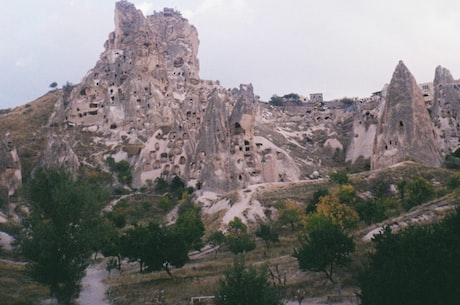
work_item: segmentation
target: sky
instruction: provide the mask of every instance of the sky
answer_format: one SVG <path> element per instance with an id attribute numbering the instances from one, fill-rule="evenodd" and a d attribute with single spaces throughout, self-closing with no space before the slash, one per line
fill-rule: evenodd
<path id="1" fill-rule="evenodd" d="M 345 97 L 366 97 L 389 82 L 399 60 L 403 60 L 418 82 L 433 81 L 436 66 L 441 65 L 449 69 L 457 80 L 460 76 L 460 0 L 326 0 L 322 1 L 298 0 L 130 0 L 146 15 L 170 7 L 180 11 L 198 30 L 200 42 L 199 53 L 201 79 L 219 80 L 224 87 L 236 87 L 243 83 L 252 83 L 256 94 L 266 101 L 274 94 L 280 95 L 295 93 L 305 96 L 322 91 L 326 100 Z M 0 0 L 0 109 L 23 105 L 45 94 L 52 82 L 57 82 L 60 87 L 66 83 L 79 83 L 88 71 L 95 66 L 109 33 L 114 30 L 114 14 L 115 0 Z"/>

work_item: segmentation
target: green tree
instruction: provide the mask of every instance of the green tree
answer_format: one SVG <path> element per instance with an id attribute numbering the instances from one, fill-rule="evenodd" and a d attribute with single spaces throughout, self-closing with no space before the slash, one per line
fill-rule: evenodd
<path id="1" fill-rule="evenodd" d="M 306 209 L 306 213 L 312 213 L 316 212 L 316 206 L 319 202 L 320 198 L 324 196 L 329 195 L 329 193 L 328 189 L 324 188 L 320 188 L 314 192 L 313 195 L 312 199 L 310 200 L 309 204 Z"/>
<path id="2" fill-rule="evenodd" d="M 273 95 L 270 100 L 269 103 L 270 105 L 275 106 L 283 106 L 284 102 L 283 103 L 283 98 L 276 95 Z"/>
<path id="3" fill-rule="evenodd" d="M 301 224 L 304 219 L 305 214 L 303 208 L 295 202 L 290 200 L 287 200 L 287 201 L 283 203 L 279 209 L 279 216 L 278 221 L 281 226 L 289 224 L 291 226 L 291 230 L 294 231 L 296 225 L 297 225 Z"/>
<path id="4" fill-rule="evenodd" d="M 331 182 L 342 185 L 343 184 L 347 184 L 349 183 L 349 179 L 346 170 L 338 170 L 329 174 Z"/>
<path id="5" fill-rule="evenodd" d="M 248 230 L 246 225 L 242 222 L 240 218 L 236 217 L 231 221 L 229 222 L 228 227 L 227 243 L 231 252 L 235 254 L 247 252 L 256 248 L 256 244 L 253 238 L 248 234 Z"/>
<path id="6" fill-rule="evenodd" d="M 460 274 L 460 216 L 458 211 L 441 223 L 416 227 L 410 227 L 395 234 L 388 226 L 381 233 L 373 238 L 375 249 L 370 257 L 370 261 L 359 277 L 359 285 L 361 289 L 361 300 L 363 305 L 383 305 L 390 304 L 423 305 L 439 304 L 450 305 L 458 304 L 460 297 L 459 282 Z"/>
<path id="7" fill-rule="evenodd" d="M 293 256 L 297 259 L 301 270 L 306 271 L 323 272 L 328 279 L 336 286 L 339 294 L 341 293 L 340 283 L 334 277 L 335 272 L 337 267 L 345 265 L 349 260 L 349 256 L 354 250 L 355 245 L 351 237 L 349 237 L 341 230 L 339 226 L 326 219 L 318 220 L 315 226 L 310 227 L 306 235 L 302 241 L 300 248 L 294 250 Z"/>
<path id="8" fill-rule="evenodd" d="M 408 181 L 404 188 L 404 194 L 403 205 L 406 210 L 408 210 L 413 207 L 421 204 L 433 199 L 435 194 L 433 186 L 425 179 L 419 176 L 415 177 Z"/>
<path id="9" fill-rule="evenodd" d="M 217 256 L 218 251 L 222 246 L 226 244 L 227 240 L 226 241 L 226 237 L 223 232 L 219 230 L 212 233 L 210 235 L 207 239 L 207 243 L 208 242 L 210 246 L 215 248 L 215 256 Z"/>
<path id="10" fill-rule="evenodd" d="M 175 232 L 185 241 L 187 249 L 199 250 L 203 247 L 203 243 L 202 238 L 204 234 L 205 228 L 201 216 L 200 209 L 192 208 L 179 215 L 176 221 L 174 228 Z"/>
<path id="11" fill-rule="evenodd" d="M 30 206 L 30 215 L 24 222 L 24 230 L 18 244 L 21 252 L 30 261 L 29 269 L 33 278 L 49 287 L 51 293 L 59 304 L 71 304 L 73 299 L 77 297 L 81 289 L 80 283 L 87 267 L 94 247 L 94 241 L 98 234 L 99 225 L 102 221 L 99 214 L 101 208 L 93 188 L 80 181 L 74 181 L 70 175 L 62 169 L 49 169 L 39 168 L 29 180 L 26 186 L 26 196 Z"/>
<path id="12" fill-rule="evenodd" d="M 174 278 L 170 271 L 170 266 L 181 267 L 188 261 L 188 250 L 184 239 L 173 230 L 169 228 L 162 227 L 155 223 L 151 223 L 147 226 L 138 226 L 126 232 L 122 239 L 122 255 L 132 261 L 138 261 L 140 268 L 140 272 L 144 272 L 144 264 L 147 271 L 161 270 L 165 270 L 171 278 Z"/>
<path id="13" fill-rule="evenodd" d="M 276 289 L 269 280 L 268 270 L 266 266 L 259 272 L 253 267 L 246 268 L 245 265 L 244 258 L 240 257 L 236 257 L 233 264 L 232 268 L 226 270 L 224 278 L 219 280 L 218 284 L 218 288 L 215 294 L 215 305 L 278 305 L 282 304 L 280 297 Z"/>
<path id="14" fill-rule="evenodd" d="M 274 229 L 274 227 L 268 224 L 260 224 L 258 229 L 256 232 L 256 236 L 262 239 L 263 240 L 265 245 L 266 251 L 269 251 L 271 242 L 272 243 L 280 241 L 279 240 L 279 236 L 278 232 Z"/>

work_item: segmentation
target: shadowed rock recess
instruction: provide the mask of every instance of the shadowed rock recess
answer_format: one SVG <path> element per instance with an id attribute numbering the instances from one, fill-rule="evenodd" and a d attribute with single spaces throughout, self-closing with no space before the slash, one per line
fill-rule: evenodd
<path id="1" fill-rule="evenodd" d="M 299 98 L 277 107 L 259 101 L 250 83 L 231 89 L 224 88 L 216 81 L 200 79 L 197 54 L 199 43 L 197 30 L 177 11 L 167 8 L 146 17 L 129 2 L 120 0 L 115 6 L 115 29 L 109 36 L 99 60 L 78 85 L 65 87 L 48 96 L 55 104 L 46 126 L 36 126 L 33 138 L 47 139 L 41 150 L 40 164 L 64 166 L 75 174 L 82 169 L 108 169 L 106 158 L 112 157 L 117 161 L 126 160 L 130 164 L 133 176 L 132 187 L 137 188 L 148 185 L 160 176 L 168 180 L 178 175 L 189 185 L 220 193 L 268 182 L 286 182 L 325 177 L 334 169 L 345 166 L 358 169 L 380 169 L 408 159 L 436 167 L 441 166 L 443 157 L 457 149 L 459 141 L 460 82 L 454 79 L 446 68 L 437 67 L 433 83 L 418 84 L 402 62 L 396 67 L 390 85 L 366 98 L 343 99 L 323 102 L 291 94 L 289 98 Z M 33 157 L 40 142 L 22 141 L 17 150 L 10 145 L 15 138 L 0 142 L 0 184 L 10 196 L 20 184 L 21 169 L 19 158 L 25 160 L 28 168 L 38 165 Z M 19 127 L 5 122 L 14 115 L 34 112 L 26 107 L 0 113 L 0 126 L 12 131 Z"/>

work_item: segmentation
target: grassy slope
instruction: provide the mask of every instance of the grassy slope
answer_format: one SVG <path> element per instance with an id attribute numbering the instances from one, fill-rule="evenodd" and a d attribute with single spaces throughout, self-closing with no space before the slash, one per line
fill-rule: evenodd
<path id="1" fill-rule="evenodd" d="M 48 296 L 48 290 L 43 286 L 33 281 L 27 274 L 25 265 L 19 264 L 14 264 L 3 261 L 0 261 L 0 303 L 4 305 L 17 305 L 34 304 L 37 300 L 45 298 Z"/>
<path id="2" fill-rule="evenodd" d="M 2 137 L 8 132 L 11 134 L 13 142 L 17 148 L 23 170 L 23 177 L 27 177 L 38 161 L 41 153 L 44 149 L 46 137 L 46 125 L 56 102 L 62 95 L 62 90 L 55 90 L 49 92 L 43 96 L 25 105 L 17 107 L 7 113 L 0 116 L 0 137 Z"/>

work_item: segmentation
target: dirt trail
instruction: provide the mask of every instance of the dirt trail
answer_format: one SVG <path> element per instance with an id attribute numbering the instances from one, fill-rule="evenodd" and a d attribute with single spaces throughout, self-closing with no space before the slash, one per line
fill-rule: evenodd
<path id="1" fill-rule="evenodd" d="M 77 300 L 78 304 L 83 305 L 109 305 L 106 295 L 107 287 L 103 281 L 108 275 L 108 274 L 103 263 L 98 263 L 89 266 L 86 271 L 86 276 L 82 280 L 82 290 L 78 299 Z"/>

